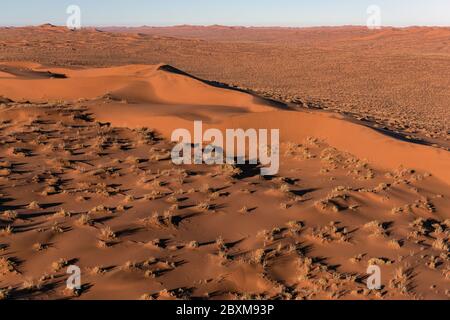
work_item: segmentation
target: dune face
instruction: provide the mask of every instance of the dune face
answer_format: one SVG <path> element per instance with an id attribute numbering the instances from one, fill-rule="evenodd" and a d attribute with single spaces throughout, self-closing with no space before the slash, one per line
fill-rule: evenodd
<path id="1" fill-rule="evenodd" d="M 296 108 L 292 105 L 265 99 L 245 91 L 200 79 L 165 64 L 93 68 L 44 67 L 37 63 L 0 63 L 0 297 L 16 299 L 193 299 L 448 299 L 450 275 L 449 250 L 450 224 L 450 160 L 448 151 L 392 135 L 338 114 Z M 193 120 L 202 120 L 205 128 L 280 129 L 280 170 L 277 176 L 261 177 L 259 165 L 174 165 L 171 160 L 171 133 L 178 128 L 193 130 Z M 366 283 L 368 266 L 379 266 L 382 277 L 381 290 L 369 290 Z M 81 271 L 81 289 L 66 289 L 68 266 L 78 266 Z M 60 32 L 47 25 L 48 32 Z"/>

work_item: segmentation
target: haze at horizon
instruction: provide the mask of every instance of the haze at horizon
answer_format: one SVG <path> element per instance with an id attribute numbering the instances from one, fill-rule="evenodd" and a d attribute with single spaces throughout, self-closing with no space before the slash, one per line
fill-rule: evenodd
<path id="1" fill-rule="evenodd" d="M 419 0 L 398 0 L 394 1 L 384 0 L 373 1 L 367 0 L 343 0 L 339 1 L 325 0 L 308 1 L 302 0 L 249 0 L 245 1 L 181 0 L 162 1 L 150 0 L 131 0 L 127 1 L 111 0 L 100 0 L 96 1 L 82 0 L 75 1 L 71 0 L 45 0 L 37 1 L 18 0 L 0 4 L 0 26 L 13 26 L 34 25 L 48 23 L 59 25 L 64 25 L 67 18 L 66 8 L 70 5 L 78 5 L 81 9 L 83 26 L 139 26 L 143 25 L 160 26 L 166 26 L 187 24 L 194 25 L 211 25 L 215 24 L 226 25 L 253 26 L 287 26 L 298 27 L 321 26 L 354 25 L 365 25 L 368 16 L 367 9 L 370 5 L 377 5 L 381 8 L 382 25 L 399 27 L 416 25 L 421 26 L 450 26 L 450 0 L 430 0 L 426 2 Z"/>

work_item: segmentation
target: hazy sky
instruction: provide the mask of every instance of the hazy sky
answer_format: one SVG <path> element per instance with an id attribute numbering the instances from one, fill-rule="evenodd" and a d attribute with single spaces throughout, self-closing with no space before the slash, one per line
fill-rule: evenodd
<path id="1" fill-rule="evenodd" d="M 208 25 L 212 24 L 254 26 L 270 25 L 287 26 L 348 25 L 365 25 L 367 18 L 366 11 L 369 5 L 377 5 L 382 9 L 382 25 L 395 26 L 422 25 L 445 25 L 450 26 L 450 0 L 293 0 L 68 0 L 0 0 L 0 25 L 9 26 L 49 23 L 64 25 L 67 18 L 66 9 L 68 5 L 78 5 L 81 9 L 83 26 L 128 25 L 132 26 L 147 25 L 170 25 L 187 24 Z"/>

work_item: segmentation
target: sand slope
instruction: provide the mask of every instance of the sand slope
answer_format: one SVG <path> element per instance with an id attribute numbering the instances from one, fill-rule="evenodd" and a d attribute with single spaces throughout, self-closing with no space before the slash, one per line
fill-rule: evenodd
<path id="1" fill-rule="evenodd" d="M 30 63 L 0 64 L 0 200 L 0 298 L 31 299 L 55 298 L 92 299 L 241 299 L 260 298 L 283 299 L 448 299 L 450 218 L 448 210 L 450 196 L 449 153 L 435 148 L 399 140 L 333 114 L 298 110 L 214 83 L 205 82 L 166 65 L 135 65 L 97 69 L 47 68 Z M 257 166 L 174 166 L 170 160 L 171 145 L 167 139 L 174 128 L 192 128 L 194 120 L 203 120 L 207 128 L 279 128 L 282 142 L 279 176 L 260 178 Z M 380 265 L 383 277 L 383 290 L 370 292 L 365 285 L 367 265 Z M 83 287 L 74 291 L 65 289 L 66 267 L 73 264 L 81 267 Z"/>
<path id="2" fill-rule="evenodd" d="M 149 126 L 161 132 L 168 138 L 175 128 L 193 128 L 193 124 L 183 120 L 205 120 L 222 129 L 229 128 L 281 128 L 281 140 L 285 142 L 299 142 L 311 135 L 322 139 L 331 145 L 353 154 L 362 159 L 367 159 L 381 168 L 394 169 L 403 166 L 431 173 L 446 183 L 450 183 L 450 154 L 446 151 L 396 140 L 373 130 L 347 121 L 343 121 L 342 117 L 318 113 L 292 112 L 278 112 L 287 108 L 253 96 L 247 93 L 215 87 L 167 65 L 146 66 L 136 65 L 99 69 L 75 70 L 54 68 L 48 69 L 33 65 L 34 68 L 24 69 L 21 64 L 2 68 L 9 76 L 0 79 L 0 92 L 5 96 L 15 101 L 26 100 L 32 101 L 93 99 L 107 95 L 113 99 L 127 102 L 133 105 L 131 110 L 123 105 L 110 105 L 94 109 L 102 120 L 121 126 L 134 127 Z M 54 79 L 54 74 L 65 75 L 66 79 Z M 261 116 L 255 113 L 269 112 Z"/>
<path id="3" fill-rule="evenodd" d="M 0 84 L 3 94 L 16 101 L 25 100 L 35 101 L 91 99 L 103 96 L 107 94 L 116 99 L 137 103 L 174 104 L 220 106 L 234 107 L 248 110 L 254 112 L 261 112 L 268 109 L 268 106 L 258 101 L 253 96 L 235 91 L 229 91 L 225 94 L 220 89 L 181 74 L 176 74 L 176 69 L 164 70 L 169 67 L 163 65 L 151 66 L 145 66 L 135 65 L 111 68 L 84 70 L 75 70 L 55 68 L 42 68 L 38 67 L 26 69 L 19 66 L 3 66 L 3 72 L 7 73 L 8 77 L 0 79 Z M 54 74 L 65 75 L 64 81 L 54 81 Z M 22 90 L 26 85 L 27 91 Z"/>

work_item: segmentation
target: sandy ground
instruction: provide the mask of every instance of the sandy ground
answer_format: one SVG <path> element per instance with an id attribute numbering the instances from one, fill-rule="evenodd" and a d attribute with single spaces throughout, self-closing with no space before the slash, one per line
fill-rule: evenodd
<path id="1" fill-rule="evenodd" d="M 280 28 L 198 27 L 185 26 L 170 28 L 105 28 L 113 33 L 95 29 L 86 29 L 80 32 L 71 32 L 64 28 L 45 25 L 37 28 L 0 28 L 0 60 L 19 61 L 32 61 L 55 66 L 110 66 L 134 64 L 153 64 L 166 63 L 205 79 L 210 79 L 253 90 L 267 97 L 294 103 L 301 107 L 328 109 L 369 121 L 379 127 L 403 133 L 413 139 L 419 139 L 448 149 L 450 115 L 448 105 L 450 98 L 450 28 L 414 28 L 398 29 L 388 28 L 372 31 L 362 27 L 291 29 Z"/>
<path id="2" fill-rule="evenodd" d="M 31 62 L 2 62 L 0 66 L 0 273 L 0 298 L 27 299 L 364 299 L 448 299 L 450 283 L 449 245 L 450 229 L 450 155 L 445 150 L 387 134 L 339 114 L 298 108 L 196 78 L 164 64 L 146 64 L 104 68 L 84 68 L 50 67 Z M 280 128 L 281 146 L 280 173 L 273 177 L 260 177 L 258 166 L 209 166 L 205 165 L 175 166 L 170 160 L 170 133 L 175 128 L 192 129 L 192 120 L 203 120 L 207 128 Z M 380 291 L 367 290 L 366 282 L 368 265 L 381 266 L 383 287 Z M 81 267 L 83 287 L 79 290 L 66 290 L 67 265 Z"/>

